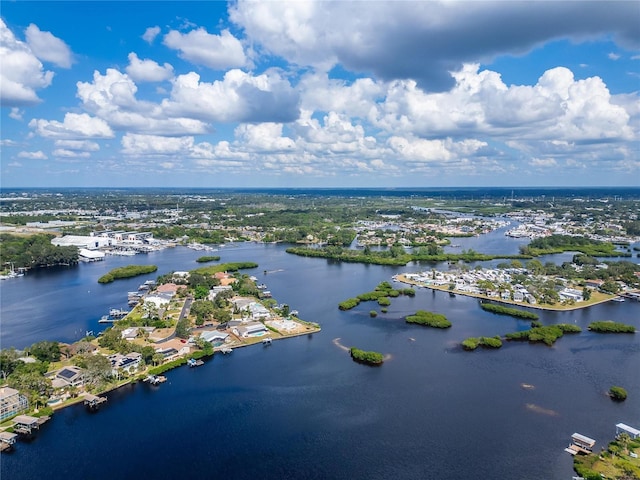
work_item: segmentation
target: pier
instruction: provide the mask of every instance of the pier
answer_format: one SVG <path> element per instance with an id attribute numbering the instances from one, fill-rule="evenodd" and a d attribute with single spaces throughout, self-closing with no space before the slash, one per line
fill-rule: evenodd
<path id="1" fill-rule="evenodd" d="M 88 409 L 93 410 L 97 410 L 101 404 L 107 402 L 108 399 L 105 397 L 101 397 L 90 394 L 85 394 L 84 404 Z"/>
<path id="2" fill-rule="evenodd" d="M 160 384 L 166 382 L 166 377 L 161 375 L 150 375 L 143 380 L 143 381 L 155 386 Z"/>
<path id="3" fill-rule="evenodd" d="M 18 435 L 10 432 L 2 431 L 0 434 L 0 452 L 3 452 L 12 450 L 15 443 Z"/>
<path id="4" fill-rule="evenodd" d="M 196 367 L 204 365 L 204 361 L 199 359 L 198 360 L 191 358 L 187 360 L 187 365 L 190 367 Z"/>
<path id="5" fill-rule="evenodd" d="M 565 450 L 568 454 L 575 455 L 579 453 L 588 454 L 592 453 L 594 446 L 596 442 L 595 440 L 578 433 L 574 433 L 571 437 L 571 443 Z"/>
<path id="6" fill-rule="evenodd" d="M 34 430 L 38 430 L 41 424 L 48 420 L 48 416 L 43 422 L 39 418 L 26 415 L 19 415 L 14 418 L 14 432 L 23 435 L 33 435 Z"/>

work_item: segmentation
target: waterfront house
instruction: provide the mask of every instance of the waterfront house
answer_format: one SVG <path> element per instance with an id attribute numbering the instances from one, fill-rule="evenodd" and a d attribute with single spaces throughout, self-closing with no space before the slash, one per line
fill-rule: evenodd
<path id="1" fill-rule="evenodd" d="M 573 300 L 576 302 L 582 302 L 583 300 L 582 292 L 578 290 L 569 288 L 565 288 L 559 292 L 559 295 L 561 299 L 569 300 Z"/>
<path id="2" fill-rule="evenodd" d="M 265 325 L 261 323 L 252 323 L 247 325 L 234 328 L 234 333 L 238 336 L 245 338 L 259 336 L 263 335 L 267 333 L 267 329 Z"/>
<path id="3" fill-rule="evenodd" d="M 110 360 L 112 368 L 112 374 L 116 376 L 123 371 L 129 373 L 131 373 L 137 369 L 141 363 L 142 357 L 141 353 L 136 352 L 132 352 L 126 355 L 118 353 L 110 355 L 107 358 Z"/>
<path id="4" fill-rule="evenodd" d="M 599 289 L 604 283 L 604 280 L 596 279 L 585 280 L 585 286 L 589 288 L 595 289 Z"/>
<path id="5" fill-rule="evenodd" d="M 64 367 L 54 372 L 52 380 L 52 386 L 55 388 L 78 387 L 84 384 L 84 371 L 79 367 L 71 365 L 73 366 Z"/>
<path id="6" fill-rule="evenodd" d="M 623 423 L 617 423 L 616 426 L 616 437 L 624 433 L 628 435 L 632 440 L 640 438 L 640 430 L 630 426 Z"/>
<path id="7" fill-rule="evenodd" d="M 205 331 L 200 334 L 200 337 L 205 341 L 209 342 L 213 344 L 218 343 L 224 342 L 231 336 L 227 333 L 215 331 Z"/>
<path id="8" fill-rule="evenodd" d="M 591 453 L 596 442 L 595 440 L 578 433 L 574 433 L 571 437 L 571 443 L 568 448 L 564 450 L 573 455 L 579 453 L 583 453 L 587 454 Z"/>
<path id="9" fill-rule="evenodd" d="M 7 386 L 0 387 L 0 422 L 19 413 L 28 410 L 29 406 L 27 398 L 16 390 Z"/>
<path id="10" fill-rule="evenodd" d="M 256 320 L 267 319 L 271 317 L 271 315 L 269 311 L 266 307 L 261 304 L 257 302 L 252 302 L 254 303 L 249 304 L 248 308 L 252 318 Z"/>

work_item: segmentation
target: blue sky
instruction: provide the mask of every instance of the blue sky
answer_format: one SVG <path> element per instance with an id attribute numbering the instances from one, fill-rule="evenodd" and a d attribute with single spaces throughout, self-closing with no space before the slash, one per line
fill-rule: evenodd
<path id="1" fill-rule="evenodd" d="M 300 1 L 174 2 L 170 1 L 0 2 L 1 187 L 5 188 L 85 186 L 266 187 L 588 186 L 640 186 L 640 3 L 628 1 L 508 2 Z"/>

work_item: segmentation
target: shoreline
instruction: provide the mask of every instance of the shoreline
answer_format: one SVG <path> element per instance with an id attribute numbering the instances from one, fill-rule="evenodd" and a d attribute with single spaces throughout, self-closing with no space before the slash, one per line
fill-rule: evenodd
<path id="1" fill-rule="evenodd" d="M 610 298 L 606 298 L 601 300 L 585 302 L 581 305 L 561 305 L 557 307 L 550 305 L 528 304 L 524 302 L 518 302 L 511 300 L 506 300 L 489 296 L 456 290 L 451 290 L 447 287 L 443 287 L 428 285 L 408 279 L 404 274 L 399 274 L 394 277 L 398 282 L 406 284 L 454 294 L 471 297 L 512 306 L 521 306 L 527 308 L 550 311 L 572 311 L 586 308 L 611 301 L 618 296 L 613 294 Z"/>
<path id="2" fill-rule="evenodd" d="M 148 374 L 147 372 L 137 374 L 134 378 L 125 380 L 118 384 L 99 392 L 91 394 L 85 391 L 72 399 L 52 405 L 46 405 L 53 410 L 53 412 L 76 405 L 84 401 L 87 394 L 99 396 L 104 395 L 124 387 L 130 385 L 140 382 L 144 376 Z M 266 335 L 255 338 L 259 340 L 251 343 L 244 343 L 228 347 L 233 349 L 258 345 L 262 344 L 262 338 L 270 338 L 274 341 L 314 334 L 321 331 L 321 326 L 313 326 L 313 331 L 299 332 L 287 335 L 281 335 L 276 338 Z M 213 354 L 207 358 L 213 359 L 216 353 L 221 353 L 221 347 L 216 347 Z M 181 364 L 167 370 L 167 372 L 184 366 L 187 364 Z M 306 324 L 308 322 L 300 321 Z"/>

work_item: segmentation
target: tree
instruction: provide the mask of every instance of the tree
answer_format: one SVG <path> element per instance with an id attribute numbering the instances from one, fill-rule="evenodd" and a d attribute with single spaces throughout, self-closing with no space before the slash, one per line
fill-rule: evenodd
<path id="1" fill-rule="evenodd" d="M 33 344 L 29 349 L 30 354 L 37 358 L 39 360 L 46 362 L 52 362 L 60 360 L 61 353 L 60 348 L 58 342 L 52 341 L 42 341 Z"/>
<path id="2" fill-rule="evenodd" d="M 112 371 L 112 367 L 111 363 L 107 357 L 103 355 L 83 355 L 78 357 L 76 364 L 85 370 L 85 383 L 90 385 L 97 386 L 107 381 L 111 377 Z"/>
<path id="3" fill-rule="evenodd" d="M 208 297 L 209 293 L 209 289 L 207 286 L 203 285 L 199 285 L 195 287 L 194 293 L 194 297 L 197 299 L 204 299 Z"/>
<path id="4" fill-rule="evenodd" d="M 21 392 L 27 396 L 30 403 L 37 407 L 39 403 L 46 404 L 46 400 L 50 397 L 53 392 L 51 381 L 40 373 L 35 371 L 25 371 L 27 372 L 15 371 L 9 378 L 9 386 Z"/>
<path id="5" fill-rule="evenodd" d="M 542 263 L 538 260 L 534 259 L 527 262 L 526 267 L 529 272 L 535 275 L 540 275 L 544 273 L 544 267 Z"/>
<path id="6" fill-rule="evenodd" d="M 587 288 L 589 287 L 584 287 L 582 291 L 583 300 L 588 301 L 591 299 L 591 289 Z"/>
<path id="7" fill-rule="evenodd" d="M 185 339 L 189 338 L 189 324 L 188 319 L 184 318 L 180 320 L 179 320 L 176 326 L 175 335 L 180 338 Z"/>
<path id="8" fill-rule="evenodd" d="M 603 292 L 614 294 L 618 293 L 619 289 L 619 286 L 615 281 L 611 280 L 606 280 L 602 285 L 600 288 Z"/>

